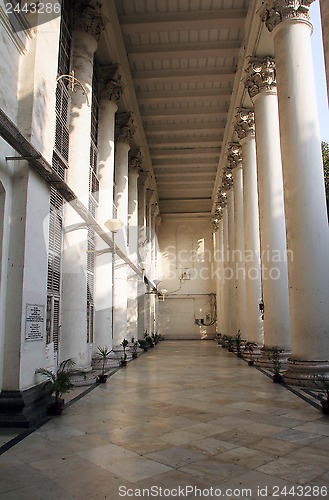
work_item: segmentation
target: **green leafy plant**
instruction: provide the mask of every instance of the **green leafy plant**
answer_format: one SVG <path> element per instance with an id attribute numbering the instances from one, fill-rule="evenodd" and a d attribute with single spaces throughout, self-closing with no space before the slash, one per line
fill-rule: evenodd
<path id="1" fill-rule="evenodd" d="M 280 354 L 284 351 L 277 346 L 273 346 L 268 349 L 268 356 L 270 361 L 271 361 L 273 373 L 273 381 L 277 382 L 281 382 L 282 380 L 281 372 L 282 364 L 280 356 Z"/>
<path id="2" fill-rule="evenodd" d="M 237 357 L 242 357 L 242 346 L 244 343 L 244 342 L 241 337 L 241 332 L 239 329 L 236 335 L 235 340 L 236 351 Z"/>
<path id="3" fill-rule="evenodd" d="M 98 352 L 96 353 L 96 357 L 101 361 L 102 365 L 101 371 L 100 375 L 103 376 L 105 375 L 105 368 L 106 360 L 107 362 L 110 358 L 110 354 L 113 352 L 107 346 L 103 347 L 102 346 L 98 346 L 97 348 Z"/>
<path id="4" fill-rule="evenodd" d="M 47 384 L 49 389 L 49 393 L 55 395 L 55 403 L 57 404 L 61 403 L 61 396 L 66 393 L 73 389 L 74 386 L 71 381 L 72 376 L 78 372 L 74 369 L 76 362 L 71 358 L 62 361 L 59 366 L 56 373 L 54 373 L 48 369 L 44 368 L 39 368 L 34 372 L 46 377 Z"/>
<path id="5" fill-rule="evenodd" d="M 125 361 L 127 360 L 126 348 L 127 348 L 129 343 L 127 339 L 124 338 L 120 344 L 123 348 L 123 356 L 122 360 Z"/>

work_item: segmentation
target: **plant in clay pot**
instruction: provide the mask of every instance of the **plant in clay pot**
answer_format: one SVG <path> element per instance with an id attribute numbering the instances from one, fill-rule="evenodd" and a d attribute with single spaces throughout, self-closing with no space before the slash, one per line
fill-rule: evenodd
<path id="1" fill-rule="evenodd" d="M 108 375 L 105 372 L 105 367 L 106 361 L 110 360 L 110 355 L 112 351 L 107 346 L 103 347 L 99 346 L 97 348 L 98 352 L 96 354 L 97 358 L 101 361 L 102 365 L 101 371 L 98 375 L 96 381 L 98 383 L 106 383 Z"/>
<path id="2" fill-rule="evenodd" d="M 124 338 L 122 342 L 120 344 L 123 348 L 123 355 L 121 359 L 121 366 L 126 366 L 127 364 L 127 359 L 126 348 L 127 348 L 129 343 L 127 339 Z"/>

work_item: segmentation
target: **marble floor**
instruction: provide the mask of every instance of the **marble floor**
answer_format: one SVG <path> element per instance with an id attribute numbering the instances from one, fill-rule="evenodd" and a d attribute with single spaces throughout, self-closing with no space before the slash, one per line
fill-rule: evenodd
<path id="1" fill-rule="evenodd" d="M 314 499 L 329 498 L 329 418 L 281 385 L 275 384 L 266 375 L 220 347 L 214 341 L 164 341 L 112 375 L 106 384 L 98 386 L 65 409 L 63 415 L 52 419 L 6 451 L 0 457 L 0 498 L 6 500 L 91 499 L 89 500 L 132 498 L 220 498 L 225 500 L 270 498 L 283 499 L 291 498 Z"/>

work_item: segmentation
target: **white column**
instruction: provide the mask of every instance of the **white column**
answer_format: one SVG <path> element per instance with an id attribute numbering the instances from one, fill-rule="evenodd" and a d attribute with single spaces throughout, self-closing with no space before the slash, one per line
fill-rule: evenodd
<path id="1" fill-rule="evenodd" d="M 236 285 L 236 328 L 241 331 L 241 335 L 243 339 L 248 339 L 248 333 L 247 309 L 246 296 L 245 262 L 244 257 L 244 218 L 243 195 L 243 176 L 241 152 L 241 147 L 237 144 L 232 144 L 229 150 L 228 160 L 229 160 L 233 175 L 234 203 L 234 222 L 235 236 L 234 245 L 235 249 L 234 260 L 234 265 Z"/>
<path id="2" fill-rule="evenodd" d="M 216 299 L 216 333 L 221 333 L 221 319 L 220 315 L 221 307 L 221 265 L 220 258 L 222 243 L 222 222 L 221 218 L 217 212 L 219 207 L 217 207 L 215 215 L 212 219 L 213 233 L 213 249 L 214 253 L 213 268 L 213 276 L 215 281 Z"/>
<path id="3" fill-rule="evenodd" d="M 250 96 L 254 104 L 258 178 L 259 213 L 260 217 L 260 233 L 263 295 L 264 311 L 264 344 L 263 355 L 260 360 L 268 364 L 268 348 L 277 346 L 283 351 L 282 356 L 285 362 L 290 354 L 290 325 L 286 236 L 280 139 L 274 58 L 267 57 L 263 59 L 254 59 L 249 65 L 246 83 Z"/>
<path id="4" fill-rule="evenodd" d="M 134 130 L 133 125 L 133 121 L 131 113 L 121 113 L 116 116 L 116 127 L 115 131 L 116 135 L 115 166 L 115 181 L 116 187 L 115 198 L 115 202 L 117 210 L 117 218 L 124 222 L 124 226 L 115 236 L 116 245 L 124 252 L 128 255 L 127 240 L 128 210 L 128 156 L 130 145 Z M 127 306 L 128 302 L 127 289 L 127 266 L 122 259 L 115 255 L 114 278 L 113 303 L 113 345 L 118 346 L 127 335 Z"/>
<path id="5" fill-rule="evenodd" d="M 328 0 L 320 0 L 320 7 L 321 17 L 322 31 L 323 41 L 324 53 L 326 73 L 328 99 L 329 99 L 329 4 Z"/>
<path id="6" fill-rule="evenodd" d="M 138 179 L 141 162 L 141 154 L 139 150 L 131 150 L 129 156 L 129 169 L 128 192 L 128 209 L 129 245 L 129 253 L 131 261 L 138 265 Z M 127 332 L 130 340 L 133 336 L 136 340 L 138 337 L 138 305 L 137 301 L 138 297 L 138 280 L 136 274 L 131 271 L 128 277 L 128 300 L 127 323 Z"/>
<path id="7" fill-rule="evenodd" d="M 148 172 L 141 172 L 138 179 L 138 215 L 139 237 L 139 243 L 138 248 L 139 252 L 138 263 L 145 271 L 146 267 L 146 197 L 146 185 L 148 177 Z M 144 281 L 139 280 L 138 285 L 138 338 L 143 339 L 146 326 L 146 294 L 145 296 L 146 287 Z"/>
<path id="8" fill-rule="evenodd" d="M 86 90 L 88 99 L 78 87 L 72 94 L 71 111 L 69 163 L 70 167 L 67 171 L 67 182 L 76 194 L 79 200 L 88 208 L 89 200 L 89 174 L 91 111 L 90 103 L 92 98 L 93 59 L 97 46 L 97 40 L 103 27 L 98 10 L 85 5 L 82 10 L 77 10 L 75 20 L 72 42 L 72 66 L 75 71 L 75 76 L 82 84 Z M 87 238 L 88 230 L 86 225 L 72 208 L 66 203 L 65 210 L 65 228 L 63 262 L 63 284 L 62 321 L 60 351 L 61 359 L 72 357 L 80 368 L 86 368 L 90 363 L 90 354 L 87 342 L 87 317 L 86 313 L 87 297 Z"/>
<path id="9" fill-rule="evenodd" d="M 257 182 L 257 168 L 255 139 L 254 116 L 253 112 L 249 110 L 241 110 L 238 114 L 235 128 L 241 143 L 242 147 L 243 181 L 244 205 L 244 229 L 245 251 L 246 283 L 248 323 L 248 330 L 249 340 L 256 342 L 260 345 L 263 345 L 263 327 L 261 317 L 259 311 L 259 305 L 262 299 L 261 280 L 260 248 L 259 225 Z"/>
<path id="10" fill-rule="evenodd" d="M 220 202 L 223 210 L 223 215 L 222 219 L 223 223 L 223 254 L 224 252 L 223 261 L 223 274 L 222 287 L 221 285 L 222 292 L 221 294 L 223 299 L 222 302 L 222 331 L 223 335 L 230 335 L 229 326 L 229 280 L 226 278 L 230 276 L 230 271 L 228 258 L 229 254 L 228 233 L 228 216 L 226 203 L 226 193 L 222 193 Z"/>
<path id="11" fill-rule="evenodd" d="M 117 110 L 116 102 L 120 97 L 122 93 L 122 89 L 121 78 L 119 74 L 117 65 L 110 65 L 101 67 L 101 84 L 102 84 L 100 105 L 99 128 L 99 203 L 97 209 L 97 219 L 99 223 L 103 225 L 108 219 L 113 218 L 113 193 L 114 171 L 114 146 L 115 114 Z M 113 302 L 112 289 L 113 280 L 112 271 L 112 254 L 109 248 L 99 236 L 96 240 L 95 292 L 95 335 L 94 346 L 106 346 L 112 349 L 112 300 Z"/>
<path id="12" fill-rule="evenodd" d="M 235 238 L 234 219 L 234 195 L 233 188 L 232 173 L 229 172 L 231 183 L 226 185 L 227 201 L 227 210 L 228 232 L 228 266 L 226 279 L 228 280 L 227 284 L 229 289 L 229 305 L 227 313 L 228 315 L 228 330 L 230 335 L 235 337 L 237 332 L 236 321 L 236 279 L 234 265 Z"/>
<path id="13" fill-rule="evenodd" d="M 310 0 L 296 1 L 287 18 L 286 2 L 278 0 L 265 10 L 264 17 L 268 28 L 273 33 L 276 64 L 282 158 L 287 238 L 287 246 L 292 256 L 288 263 L 292 354 L 285 377 L 286 382 L 301 384 L 306 383 L 316 374 L 321 373 L 329 379 L 329 309 L 328 305 L 329 289 L 329 236 L 320 137 L 316 101 L 316 95 L 310 36 L 312 29 L 308 14 Z"/>

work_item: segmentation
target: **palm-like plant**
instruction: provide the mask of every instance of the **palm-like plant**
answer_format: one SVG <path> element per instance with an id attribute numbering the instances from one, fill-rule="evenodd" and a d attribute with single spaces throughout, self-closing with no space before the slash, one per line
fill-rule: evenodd
<path id="1" fill-rule="evenodd" d="M 73 359 L 69 358 L 62 361 L 57 369 L 56 373 L 54 373 L 48 369 L 44 368 L 38 368 L 34 373 L 45 376 L 49 387 L 49 392 L 55 395 L 55 403 L 60 404 L 62 395 L 69 392 L 74 386 L 71 381 L 72 376 L 77 372 L 74 369 L 76 363 Z"/>
<path id="2" fill-rule="evenodd" d="M 123 361 L 126 361 L 127 358 L 126 349 L 129 343 L 127 339 L 124 338 L 120 345 L 123 347 Z"/>
<path id="3" fill-rule="evenodd" d="M 96 354 L 97 358 L 100 359 L 100 360 L 102 364 L 101 374 L 99 375 L 104 376 L 105 374 L 105 367 L 106 361 L 110 359 L 110 355 L 112 351 L 113 350 L 109 349 L 106 345 L 105 347 L 98 346 L 97 348 L 98 352 Z"/>

